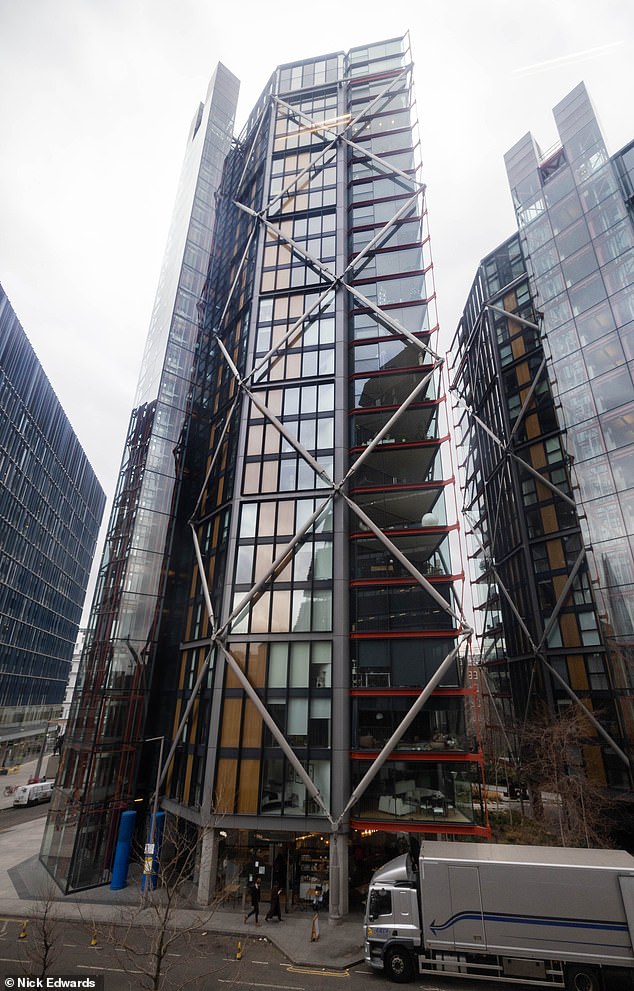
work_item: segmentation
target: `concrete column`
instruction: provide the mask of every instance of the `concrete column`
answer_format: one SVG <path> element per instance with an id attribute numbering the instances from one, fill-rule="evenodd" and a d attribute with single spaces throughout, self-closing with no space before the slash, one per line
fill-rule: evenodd
<path id="1" fill-rule="evenodd" d="M 197 903 L 202 906 L 207 906 L 211 904 L 215 896 L 218 867 L 218 850 L 220 837 L 219 830 L 214 828 L 204 831 L 202 839 L 199 872 Z"/>
<path id="2" fill-rule="evenodd" d="M 348 914 L 349 908 L 348 873 L 348 838 L 347 833 L 333 832 L 330 837 L 329 895 L 329 914 L 328 921 L 330 925 L 336 926 L 342 924 L 344 917 Z"/>

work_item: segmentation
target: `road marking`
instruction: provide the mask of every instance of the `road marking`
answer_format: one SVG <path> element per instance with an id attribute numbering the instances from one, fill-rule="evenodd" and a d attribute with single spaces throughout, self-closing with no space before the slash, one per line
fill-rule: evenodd
<path id="1" fill-rule="evenodd" d="M 109 972 L 133 974 L 143 974 L 143 971 L 133 970 L 128 970 L 121 968 L 113 968 L 99 967 L 78 963 L 74 965 L 81 969 L 96 970 L 100 972 L 104 971 Z"/>
<path id="2" fill-rule="evenodd" d="M 0 962 L 2 962 L 19 963 L 17 964 L 23 963 L 23 961 L 19 959 L 13 958 L 4 958 L 0 957 Z"/>
<path id="3" fill-rule="evenodd" d="M 305 991 L 301 986 L 291 986 L 272 984 L 260 984 L 250 981 L 241 981 L 219 979 L 219 983 L 228 983 L 234 985 L 246 985 L 250 987 L 267 988 L 275 989 L 275 991 Z"/>
<path id="4" fill-rule="evenodd" d="M 316 975 L 324 977 L 350 978 L 349 970 L 341 971 L 328 970 L 324 968 L 314 968 L 290 966 L 286 968 L 288 973 L 307 974 Z"/>
<path id="5" fill-rule="evenodd" d="M 262 961 L 254 959 L 250 961 L 251 963 L 256 964 L 267 966 L 269 965 L 269 961 Z"/>

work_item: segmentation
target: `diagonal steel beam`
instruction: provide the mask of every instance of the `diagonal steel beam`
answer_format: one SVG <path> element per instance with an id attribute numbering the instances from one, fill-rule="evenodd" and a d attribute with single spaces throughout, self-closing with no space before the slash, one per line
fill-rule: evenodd
<path id="1" fill-rule="evenodd" d="M 484 308 L 492 311 L 530 329 L 540 332 L 540 327 L 535 323 L 519 316 L 518 314 L 512 313 L 502 308 L 489 303 L 485 303 Z"/>
<path id="2" fill-rule="evenodd" d="M 371 253 L 389 231 L 397 225 L 397 224 L 407 212 L 420 194 L 424 196 L 426 187 L 424 185 L 409 198 L 404 202 L 391 219 L 386 222 L 383 226 L 367 245 L 362 248 L 351 260 L 343 271 L 343 277 L 349 272 L 353 273 L 358 266 L 358 263 Z"/>
<path id="3" fill-rule="evenodd" d="M 366 297 L 357 287 L 346 282 L 342 282 L 343 286 L 360 301 L 362 306 L 369 309 L 377 316 L 381 317 L 381 322 L 385 322 L 389 324 L 399 336 L 404 336 L 421 351 L 429 355 L 432 360 L 436 362 L 441 367 L 444 363 L 444 358 L 433 351 L 430 346 L 422 341 L 406 328 L 395 318 L 390 315 L 388 311 L 383 311 L 371 300 Z M 429 298 L 421 301 L 426 303 L 429 302 Z"/>
<path id="4" fill-rule="evenodd" d="M 253 367 L 251 371 L 246 374 L 244 380 L 246 382 L 255 377 L 260 370 L 271 360 L 275 356 L 282 350 L 287 343 L 293 339 L 303 325 L 309 321 L 315 311 L 321 308 L 333 291 L 332 286 L 328 286 L 290 327 L 278 344 L 274 345 Z"/>
<path id="5" fill-rule="evenodd" d="M 375 105 L 383 98 L 390 93 L 394 86 L 410 71 L 411 65 L 403 69 L 401 73 L 387 84 L 385 89 L 373 99 L 369 105 L 361 109 L 355 118 L 351 119 L 342 131 L 336 132 L 334 136 L 316 157 L 303 169 L 298 173 L 285 190 L 278 194 L 269 201 L 265 210 L 268 211 L 281 200 L 290 196 L 289 190 L 295 186 L 308 174 L 315 169 L 329 151 L 335 148 L 347 131 L 353 127 L 368 114 L 372 112 Z M 287 116 L 301 120 L 302 118 L 308 123 L 313 125 L 316 131 L 321 130 L 326 134 L 334 132 L 327 126 L 318 126 L 328 122 L 319 122 L 299 108 L 293 106 L 278 96 L 273 97 L 277 106 L 287 111 Z"/>
<path id="6" fill-rule="evenodd" d="M 527 639 L 535 657 L 553 676 L 573 702 L 583 710 L 588 719 L 613 751 L 629 768 L 630 764 L 629 759 L 605 728 L 577 694 L 548 661 L 542 648 L 546 638 L 547 632 L 542 635 L 539 645 L 536 645 L 510 594 L 495 567 L 491 569 L 499 590 L 507 601 Z M 568 594 L 578 571 L 585 557 L 583 548 L 576 561 L 571 575 L 549 619 L 547 628 L 549 632 L 562 609 L 565 600 L 564 593 Z M 485 550 L 474 529 L 473 535 L 483 551 Z"/>
<path id="7" fill-rule="evenodd" d="M 379 753 L 362 779 L 353 791 L 344 809 L 337 820 L 337 825 L 342 822 L 354 805 L 358 802 L 374 779 L 408 728 L 414 720 L 442 679 L 444 675 L 458 655 L 464 641 L 474 632 L 470 629 L 465 629 L 459 638 L 453 650 L 448 654 L 429 680 L 395 731 Z"/>
<path id="8" fill-rule="evenodd" d="M 332 486 L 333 482 L 326 470 L 307 450 L 300 442 L 259 398 L 258 394 L 249 388 L 239 374 L 237 369 L 220 338 L 217 338 L 218 344 L 240 387 L 262 414 L 294 448 L 327 485 Z"/>
<path id="9" fill-rule="evenodd" d="M 373 438 L 358 457 L 349 468 L 341 483 L 342 486 L 354 474 L 381 442 L 386 435 L 389 434 L 392 428 L 407 409 L 417 398 L 433 378 L 435 374 L 435 369 L 431 369 L 420 381 L 401 405 Z"/>
<path id="10" fill-rule="evenodd" d="M 204 481 L 189 522 L 191 523 L 195 517 L 199 509 L 212 471 L 219 456 L 222 449 L 222 445 L 229 429 L 230 423 L 238 404 L 240 396 L 238 391 L 233 400 L 225 421 L 220 437 L 217 442 L 216 446 L 205 475 Z"/>
<path id="11" fill-rule="evenodd" d="M 424 576 L 361 508 L 348 496 L 342 490 L 341 495 L 349 507 L 378 539 L 384 546 L 406 569 L 443 610 L 457 622 L 458 626 L 463 626 L 464 618 L 456 613 L 447 601 Z"/>
<path id="12" fill-rule="evenodd" d="M 245 151 L 244 158 L 244 165 L 236 187 L 238 196 L 241 190 L 246 175 L 250 160 L 251 155 L 256 145 L 268 113 L 270 112 L 272 104 L 270 102 L 263 106 L 255 133 L 250 143 L 249 151 Z"/>
<path id="13" fill-rule="evenodd" d="M 509 440 L 509 445 L 513 443 L 516 434 L 520 426 L 525 420 L 527 411 L 535 393 L 540 377 L 546 366 L 546 359 L 544 356 L 541 363 L 534 376 L 530 387 L 528 391 L 519 413 L 510 433 Z"/>
<path id="14" fill-rule="evenodd" d="M 340 136 L 341 141 L 349 147 L 359 152 L 365 158 L 371 160 L 386 170 L 386 174 L 393 174 L 397 175 L 408 182 L 419 191 L 425 189 L 425 184 L 413 176 L 409 173 L 402 170 L 387 160 L 372 152 L 369 148 L 365 148 L 356 141 L 345 137 L 345 133 Z"/>
<path id="15" fill-rule="evenodd" d="M 329 494 L 312 514 L 308 518 L 304 524 L 284 547 L 263 576 L 245 595 L 233 609 L 223 626 L 217 632 L 217 637 L 221 637 L 230 630 L 230 626 L 239 614 L 260 596 L 269 580 L 282 568 L 288 560 L 295 546 L 299 543 L 321 515 L 334 496 L 334 491 Z M 203 573 L 201 580 L 206 582 L 206 577 Z"/>
<path id="16" fill-rule="evenodd" d="M 256 599 L 288 560 L 295 548 L 332 500 L 341 496 L 385 546 L 406 568 L 444 610 L 448 611 L 463 629 L 459 636 L 468 637 L 471 632 L 447 602 L 361 509 L 343 494 L 341 487 L 377 446 L 398 418 L 419 395 L 442 365 L 443 359 L 386 311 L 381 310 L 358 289 L 347 284 L 343 278 L 355 270 L 412 207 L 424 191 L 424 185 L 392 166 L 392 174 L 399 174 L 418 188 L 354 259 L 350 261 L 341 276 L 334 274 L 299 244 L 287 237 L 268 220 L 269 213 L 279 201 L 289 197 L 306 175 L 316 175 L 338 143 L 356 149 L 365 157 L 370 158 L 384 169 L 388 164 L 348 137 L 357 125 L 411 70 L 407 67 L 367 106 L 362 109 L 291 182 L 283 192 L 272 198 L 260 213 L 245 209 L 256 220 L 223 311 L 223 319 L 247 258 L 251 243 L 260 222 L 279 239 L 284 241 L 308 264 L 313 266 L 330 283 L 286 333 L 283 340 L 255 365 L 246 377 L 242 378 L 221 339 L 216 335 L 219 350 L 237 383 L 240 395 L 249 397 L 255 406 L 280 434 L 332 489 L 312 515 L 283 549 L 262 578 L 231 611 L 229 617 L 220 629 L 215 626 L 208 585 L 199 545 L 196 556 L 207 607 L 214 632 L 213 641 L 219 648 L 312 796 L 326 814 L 333 828 L 333 836 L 361 793 L 358 788 L 340 817 L 334 821 L 318 791 L 252 685 L 224 641 L 235 618 Z M 342 286 L 371 311 L 390 332 L 406 339 L 425 355 L 433 365 L 349 470 L 342 482 L 334 484 L 323 468 L 248 386 L 248 381 L 277 354 L 323 304 L 327 298 Z M 397 731 L 402 735 L 437 683 L 432 680 L 427 684 Z M 459 643 L 434 676 L 439 679 L 458 653 Z M 276 104 L 297 117 L 299 111 L 275 97 Z M 192 536 L 197 545 L 198 537 L 192 521 Z"/>
<path id="17" fill-rule="evenodd" d="M 333 826 L 335 822 L 319 790 L 312 780 L 283 733 L 269 712 L 265 704 L 236 659 L 224 643 L 219 639 L 218 645 L 231 669 L 261 717 L 275 738 L 281 749 L 301 779 L 310 795 L 317 803 Z"/>
<path id="18" fill-rule="evenodd" d="M 542 484 L 548 488 L 561 499 L 576 508 L 576 502 L 562 490 L 534 468 L 531 464 L 509 449 L 504 443 L 463 400 L 459 399 L 456 403 L 456 408 L 461 408 L 465 410 L 473 420 L 491 439 L 503 453 L 517 462 Z"/>
<path id="19" fill-rule="evenodd" d="M 585 547 L 582 547 L 569 574 L 550 616 L 545 625 L 544 629 L 537 647 L 537 651 L 541 652 L 543 647 L 547 645 L 547 639 L 556 622 L 568 596 L 572 588 L 573 583 L 582 565 L 586 558 L 586 552 Z"/>

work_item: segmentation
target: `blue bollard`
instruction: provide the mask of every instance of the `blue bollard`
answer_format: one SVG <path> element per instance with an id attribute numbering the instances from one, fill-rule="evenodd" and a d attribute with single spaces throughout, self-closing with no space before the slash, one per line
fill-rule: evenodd
<path id="1" fill-rule="evenodd" d="M 136 811 L 124 811 L 121 816 L 110 887 L 111 890 L 120 890 L 126 887 L 136 815 Z"/>

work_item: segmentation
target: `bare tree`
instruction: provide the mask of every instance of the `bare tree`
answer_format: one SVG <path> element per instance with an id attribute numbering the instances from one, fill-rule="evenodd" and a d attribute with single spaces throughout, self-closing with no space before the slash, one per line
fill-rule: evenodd
<path id="1" fill-rule="evenodd" d="M 56 913 L 57 892 L 51 880 L 40 896 L 25 926 L 26 935 L 21 944 L 24 957 L 22 965 L 29 977 L 45 978 L 55 963 L 61 950 L 62 925 Z"/>
<path id="2" fill-rule="evenodd" d="M 522 762 L 522 772 L 530 788 L 536 819 L 547 819 L 552 805 L 542 803 L 542 795 L 549 792 L 554 796 L 555 826 L 562 846 L 604 847 L 610 845 L 606 810 L 616 804 L 609 798 L 606 788 L 592 777 L 591 768 L 586 767 L 584 751 L 593 737 L 592 727 L 581 708 L 571 705 L 563 708 L 556 718 L 544 707 L 540 710 L 530 727 L 524 729 L 524 758 Z"/>
<path id="3" fill-rule="evenodd" d="M 122 963 L 134 975 L 136 986 L 155 991 L 160 991 L 168 985 L 178 987 L 173 972 L 175 958 L 169 955 L 175 941 L 189 938 L 189 934 L 176 926 L 175 913 L 184 907 L 191 908 L 193 888 L 192 877 L 196 861 L 196 842 L 187 830 L 187 823 L 168 815 L 163 834 L 158 868 L 156 889 L 142 893 L 138 905 L 122 910 L 122 920 L 117 926 L 113 926 L 104 934 L 108 941 L 122 950 Z M 194 917 L 190 930 L 203 929 L 222 901 L 220 896 Z"/>

